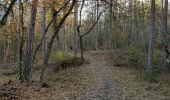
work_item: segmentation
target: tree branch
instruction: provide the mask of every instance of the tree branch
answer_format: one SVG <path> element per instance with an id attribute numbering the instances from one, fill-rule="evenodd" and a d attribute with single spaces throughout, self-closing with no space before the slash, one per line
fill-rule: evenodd
<path id="1" fill-rule="evenodd" d="M 98 19 L 99 21 L 101 14 L 102 16 L 102 12 L 100 12 L 99 16 L 98 16 L 96 21 L 88 31 L 84 34 L 79 37 L 82 37 L 90 33 L 91 31 L 95 26 L 98 22 Z"/>
<path id="2" fill-rule="evenodd" d="M 3 15 L 1 20 L 0 21 L 0 27 L 2 27 L 6 22 L 8 16 L 14 5 L 17 0 L 11 0 L 11 2 L 4 15 Z"/>
<path id="3" fill-rule="evenodd" d="M 33 61 L 33 65 L 36 57 L 36 55 L 40 47 L 41 46 L 44 39 L 46 35 L 48 30 L 55 18 L 62 9 L 63 9 L 69 4 L 70 0 L 69 0 L 63 5 L 65 6 L 61 7 L 58 11 L 57 10 L 55 16 L 53 17 L 49 23 L 46 28 L 45 33 L 41 39 L 40 42 L 34 52 L 33 59 L 32 63 Z"/>

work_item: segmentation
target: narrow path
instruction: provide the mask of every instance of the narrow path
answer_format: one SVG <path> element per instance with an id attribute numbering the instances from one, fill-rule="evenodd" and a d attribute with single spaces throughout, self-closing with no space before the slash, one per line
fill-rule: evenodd
<path id="1" fill-rule="evenodd" d="M 93 53 L 91 54 L 90 55 L 90 59 L 92 66 L 94 70 L 96 80 L 96 84 L 92 87 L 94 88 L 88 89 L 90 90 L 86 92 L 84 97 L 79 100 L 123 100 L 121 94 L 121 92 L 119 88 L 118 84 L 115 80 L 112 73 L 109 69 L 109 66 L 105 63 L 104 59 L 104 55 L 100 54 L 96 53 L 98 54 Z"/>

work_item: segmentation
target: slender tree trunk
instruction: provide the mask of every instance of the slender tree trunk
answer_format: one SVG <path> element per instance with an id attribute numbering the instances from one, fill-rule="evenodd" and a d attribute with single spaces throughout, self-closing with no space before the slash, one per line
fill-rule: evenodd
<path id="1" fill-rule="evenodd" d="M 164 49 L 163 47 L 164 51 L 164 63 L 166 66 L 169 62 L 169 58 L 168 60 L 169 55 L 168 46 L 168 22 L 167 24 L 168 20 L 167 21 L 168 13 L 168 0 L 163 1 L 165 2 L 164 7 L 162 11 L 164 12 L 162 12 L 163 14 L 163 21 L 162 19 L 163 23 L 163 26 L 162 24 L 163 28 L 163 45 Z"/>
<path id="2" fill-rule="evenodd" d="M 63 24 L 63 51 L 65 52 L 67 49 L 67 32 L 69 32 L 65 29 L 67 29 L 65 22 Z M 66 9 L 64 9 L 63 12 L 64 16 L 66 12 Z M 65 3 L 69 0 L 64 0 L 64 4 Z"/>
<path id="3" fill-rule="evenodd" d="M 77 42 L 77 37 L 78 33 L 77 33 L 78 19 L 78 3 L 77 0 L 74 8 L 74 30 L 73 41 L 73 45 L 72 45 L 74 53 L 74 57 L 77 57 L 77 51 L 78 47 Z"/>
<path id="4" fill-rule="evenodd" d="M 23 81 L 23 70 L 22 61 L 23 47 L 23 32 L 22 34 L 23 30 L 22 29 L 23 25 L 22 20 L 23 22 L 23 12 L 22 8 L 23 10 L 21 0 L 19 0 L 19 9 L 18 24 L 18 57 L 19 71 L 19 81 L 20 79 L 22 83 Z"/>
<path id="5" fill-rule="evenodd" d="M 98 48 L 98 26 L 96 26 L 94 34 L 94 38 L 95 50 L 99 49 Z M 95 12 L 94 10 L 95 14 L 94 13 L 95 16 L 95 21 L 97 19 L 98 13 L 98 0 L 94 1 L 95 3 Z"/>
<path id="6" fill-rule="evenodd" d="M 81 56 L 81 60 L 83 63 L 84 59 L 84 54 L 83 41 L 83 37 L 81 35 L 79 38 L 80 44 Z"/>
<path id="7" fill-rule="evenodd" d="M 151 74 L 152 72 L 152 68 L 153 64 L 152 66 L 153 53 L 154 41 L 155 25 L 155 0 L 152 0 L 151 3 L 151 13 L 150 28 L 150 36 L 149 43 L 148 52 L 148 56 L 147 61 L 148 59 L 147 64 L 147 70 L 148 74 Z"/>
<path id="8" fill-rule="evenodd" d="M 95 49 L 97 50 L 99 47 L 98 38 L 99 40 L 99 23 L 97 23 L 95 35 Z M 96 21 L 99 14 L 99 0 L 95 0 L 97 1 L 96 6 Z"/>
<path id="9" fill-rule="evenodd" d="M 110 8 L 109 12 L 110 14 L 109 18 L 110 16 L 109 20 L 110 18 L 109 25 L 109 50 L 112 50 L 113 49 L 112 42 L 112 38 L 113 24 L 113 11 L 112 6 L 113 0 L 110 0 L 110 5 L 111 3 Z"/>
<path id="10" fill-rule="evenodd" d="M 42 38 L 44 34 L 45 34 L 46 26 L 46 4 L 45 0 L 43 0 L 42 11 L 42 25 L 41 29 L 42 33 Z M 45 37 L 42 42 L 42 56 L 43 66 L 45 62 L 46 48 L 46 37 Z"/>
<path id="11" fill-rule="evenodd" d="M 32 3 L 31 13 L 30 20 L 30 26 L 29 31 L 27 35 L 26 48 L 26 59 L 24 69 L 24 79 L 27 81 L 31 81 L 31 75 L 32 61 L 33 46 L 34 38 L 34 33 L 35 25 L 37 10 L 37 6 L 38 0 L 33 0 Z"/>

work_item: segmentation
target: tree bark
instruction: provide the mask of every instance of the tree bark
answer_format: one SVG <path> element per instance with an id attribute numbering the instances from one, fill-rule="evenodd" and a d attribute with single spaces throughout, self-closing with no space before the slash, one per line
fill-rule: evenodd
<path id="1" fill-rule="evenodd" d="M 109 20 L 110 18 L 109 25 L 109 50 L 112 50 L 113 49 L 112 44 L 112 38 L 113 24 L 113 11 L 112 7 L 113 3 L 112 5 L 113 1 L 114 0 L 110 0 L 110 2 L 111 6 L 110 4 L 109 15 L 110 13 Z"/>
<path id="2" fill-rule="evenodd" d="M 147 66 L 147 70 L 148 74 L 151 74 L 152 72 L 153 63 L 152 65 L 153 54 L 154 40 L 155 26 L 155 0 L 152 0 L 151 3 L 151 13 L 150 28 L 150 33 L 149 44 L 148 51 Z"/>
<path id="3" fill-rule="evenodd" d="M 33 46 L 34 38 L 34 33 L 36 18 L 37 10 L 37 6 L 38 0 L 33 0 L 32 3 L 31 13 L 30 20 L 30 25 L 29 32 L 27 33 L 26 48 L 26 59 L 24 69 L 24 78 L 26 82 L 31 81 L 31 75 L 32 61 Z"/>
<path id="4" fill-rule="evenodd" d="M 163 14 L 163 21 L 162 19 L 163 23 L 163 26 L 162 24 L 163 28 L 163 42 L 164 56 L 164 63 L 166 66 L 169 62 L 169 58 L 168 60 L 169 55 L 168 44 L 168 22 L 167 24 L 168 20 L 167 21 L 168 13 L 168 0 L 163 1 L 165 2 L 164 5 L 164 7 L 162 11 L 164 12 L 162 12 Z"/>
<path id="5" fill-rule="evenodd" d="M 46 28 L 46 4 L 45 0 L 43 0 L 42 11 L 42 25 L 41 29 L 42 33 L 42 38 L 44 34 L 45 34 Z M 43 66 L 45 62 L 46 49 L 46 35 L 42 42 L 42 56 Z"/>
<path id="6" fill-rule="evenodd" d="M 69 9 L 65 15 L 63 17 L 59 23 L 58 23 L 56 27 L 56 32 L 55 30 L 54 35 L 53 33 L 50 39 L 50 41 L 47 46 L 47 51 L 45 59 L 45 63 L 41 70 L 41 72 L 40 81 L 43 82 L 44 75 L 46 68 L 47 67 L 50 55 L 53 44 L 54 41 L 60 30 L 60 29 L 67 18 L 70 14 L 73 9 L 74 5 L 75 7 L 76 0 L 73 0 L 71 5 Z"/>
<path id="7" fill-rule="evenodd" d="M 18 57 L 19 71 L 19 81 L 20 79 L 22 83 L 24 81 L 23 78 L 23 65 L 22 67 L 23 64 L 22 63 L 23 59 L 22 61 L 23 49 L 23 27 L 22 29 L 23 25 L 23 22 L 22 24 L 23 20 L 23 9 L 21 0 L 19 0 L 19 8 L 18 12 L 19 10 L 18 23 Z"/>
<path id="8" fill-rule="evenodd" d="M 78 36 L 77 32 L 78 20 L 78 3 L 77 0 L 74 8 L 74 31 L 73 38 L 73 42 L 72 47 L 73 45 L 74 56 L 77 57 L 77 51 L 78 47 L 77 42 L 77 34 Z"/>

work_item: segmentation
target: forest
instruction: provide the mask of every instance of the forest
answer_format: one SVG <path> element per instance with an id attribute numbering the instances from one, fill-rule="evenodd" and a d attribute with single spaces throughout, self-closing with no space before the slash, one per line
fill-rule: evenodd
<path id="1" fill-rule="evenodd" d="M 0 100 L 170 100 L 170 46 L 170 5 L 168 0 L 0 0 Z"/>

